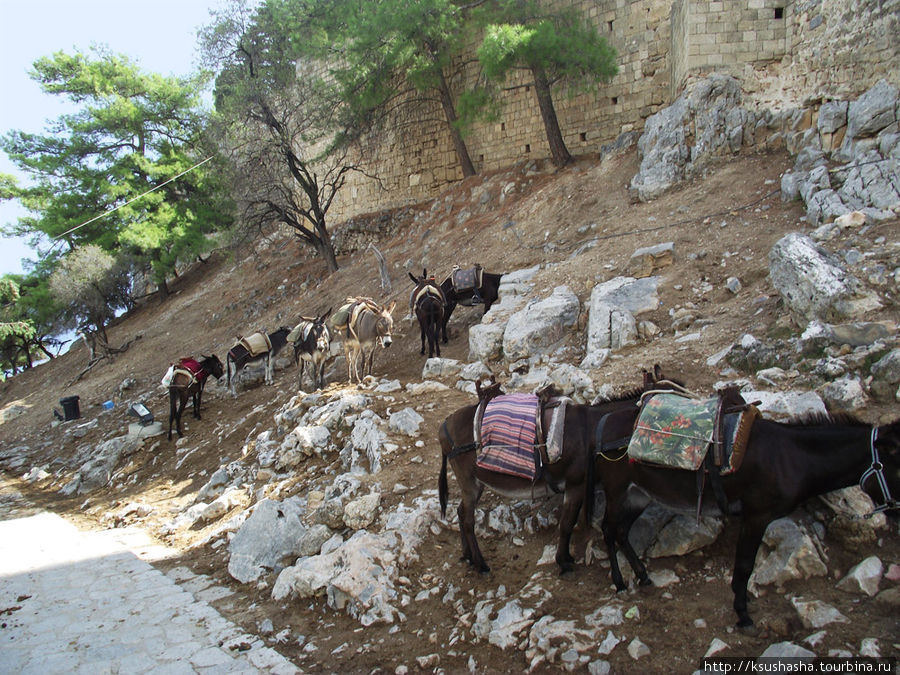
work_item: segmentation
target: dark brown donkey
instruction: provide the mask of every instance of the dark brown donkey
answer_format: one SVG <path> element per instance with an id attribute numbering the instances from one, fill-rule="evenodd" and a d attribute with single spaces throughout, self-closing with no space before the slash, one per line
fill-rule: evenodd
<path id="1" fill-rule="evenodd" d="M 451 315 L 458 304 L 471 307 L 481 303 L 484 307 L 483 315 L 487 313 L 499 296 L 500 281 L 503 274 L 488 273 L 481 270 L 479 265 L 473 270 L 461 270 L 465 272 L 476 272 L 474 286 L 467 288 L 461 288 L 453 281 L 460 270 L 456 270 L 441 283 L 440 287 L 446 299 L 446 307 L 442 322 L 442 342 L 448 343 L 447 325 Z"/>
<path id="2" fill-rule="evenodd" d="M 172 439 L 173 420 L 179 437 L 183 436 L 182 416 L 188 397 L 192 395 L 192 411 L 195 418 L 200 419 L 200 412 L 202 395 L 208 375 L 212 375 L 218 379 L 224 374 L 224 367 L 220 360 L 214 355 L 200 357 L 199 361 L 192 359 L 181 359 L 179 365 L 174 367 L 174 371 L 169 385 L 170 409 L 169 419 L 168 440 Z"/>
<path id="3" fill-rule="evenodd" d="M 459 409 L 446 418 L 438 431 L 442 452 L 442 463 L 439 479 L 439 496 L 442 514 L 446 513 L 448 496 L 447 465 L 451 465 L 461 490 L 461 500 L 458 509 L 463 559 L 469 561 L 480 573 L 489 571 L 475 537 L 475 510 L 485 486 L 505 497 L 520 499 L 548 496 L 564 489 L 564 499 L 559 526 L 559 536 L 556 560 L 563 573 L 574 570 L 574 559 L 570 552 L 570 540 L 584 500 L 586 469 L 593 456 L 596 426 L 604 415 L 612 411 L 635 406 L 644 390 L 651 387 L 664 387 L 657 365 L 654 374 L 644 371 L 644 386 L 614 399 L 589 405 L 569 403 L 565 410 L 562 456 L 555 462 L 544 466 L 544 480 L 534 481 L 477 467 L 474 421 L 478 404 L 469 405 Z"/>
<path id="4" fill-rule="evenodd" d="M 876 428 L 847 417 L 820 417 L 784 423 L 758 418 L 753 422 L 742 463 L 734 473 L 721 476 L 722 499 L 715 499 L 714 490 L 703 490 L 703 506 L 721 511 L 718 500 L 732 513 L 739 504 L 741 517 L 731 585 L 734 595 L 733 605 L 740 629 L 749 630 L 754 626 L 747 609 L 747 586 L 764 533 L 771 522 L 790 513 L 807 499 L 834 490 L 858 484 L 871 496 L 879 512 L 900 508 L 900 420 Z M 614 582 L 620 591 L 626 587 L 616 563 L 616 543 L 621 546 L 641 585 L 651 584 L 647 571 L 628 541 L 630 527 L 647 505 L 649 497 L 669 506 L 694 512 L 697 506 L 698 486 L 696 472 L 625 461 L 601 461 L 596 468 L 608 502 L 603 524 L 604 538 L 608 548 Z M 607 439 L 622 438 L 621 446 L 627 445 L 636 415 L 624 413 L 608 418 L 598 429 L 598 448 L 607 445 Z M 633 485 L 639 488 L 643 495 L 628 488 Z"/>
<path id="5" fill-rule="evenodd" d="M 427 339 L 428 347 L 428 357 L 432 358 L 436 354 L 440 358 L 440 335 L 447 304 L 446 298 L 443 291 L 436 281 L 434 276 L 428 277 L 427 270 L 423 270 L 423 277 L 415 277 L 412 273 L 408 273 L 415 286 L 409 298 L 420 326 L 421 338 L 421 354 L 425 355 L 425 345 Z"/>

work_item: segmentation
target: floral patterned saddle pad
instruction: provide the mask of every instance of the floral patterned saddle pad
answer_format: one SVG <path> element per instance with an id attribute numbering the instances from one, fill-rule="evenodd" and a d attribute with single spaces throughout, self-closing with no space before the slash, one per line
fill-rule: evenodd
<path id="1" fill-rule="evenodd" d="M 645 401 L 629 443 L 628 452 L 629 458 L 635 461 L 678 469 L 699 470 L 713 442 L 719 406 L 719 398 L 696 400 L 676 394 L 658 393 Z M 736 471 L 740 465 L 753 422 L 759 414 L 756 406 L 748 406 L 738 412 L 723 414 L 721 438 L 723 460 L 719 472 L 724 475 Z"/>

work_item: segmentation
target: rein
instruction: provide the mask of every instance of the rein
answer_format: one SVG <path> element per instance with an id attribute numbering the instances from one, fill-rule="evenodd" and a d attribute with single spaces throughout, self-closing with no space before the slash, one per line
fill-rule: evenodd
<path id="1" fill-rule="evenodd" d="M 860 479 L 859 484 L 860 488 L 864 488 L 864 484 L 870 477 L 875 476 L 885 502 L 883 505 L 875 507 L 871 513 L 864 515 L 868 519 L 879 513 L 895 509 L 900 508 L 900 503 L 891 496 L 890 490 L 883 472 L 884 467 L 875 444 L 877 439 L 878 431 L 877 427 L 873 427 L 871 432 L 870 443 L 872 462 L 869 468 L 865 471 Z"/>

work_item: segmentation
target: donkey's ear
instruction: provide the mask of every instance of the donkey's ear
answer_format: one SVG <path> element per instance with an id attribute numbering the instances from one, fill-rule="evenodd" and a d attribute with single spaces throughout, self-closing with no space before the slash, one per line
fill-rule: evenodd
<path id="1" fill-rule="evenodd" d="M 659 381 L 663 379 L 662 377 L 662 373 L 660 365 L 658 363 L 654 365 L 654 377 L 655 381 Z"/>
<path id="2" fill-rule="evenodd" d="M 396 306 L 396 301 L 392 301 L 388 307 L 386 309 L 387 313 L 390 314 L 393 312 Z"/>
<path id="3" fill-rule="evenodd" d="M 408 275 L 414 284 L 418 284 L 418 279 L 410 272 L 408 272 Z"/>

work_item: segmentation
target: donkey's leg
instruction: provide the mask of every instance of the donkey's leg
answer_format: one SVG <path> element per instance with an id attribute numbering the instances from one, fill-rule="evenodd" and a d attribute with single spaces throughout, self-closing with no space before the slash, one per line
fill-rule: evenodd
<path id="1" fill-rule="evenodd" d="M 745 514 L 742 521 L 737 544 L 733 575 L 731 586 L 734 593 L 733 607 L 738 616 L 737 626 L 745 631 L 752 631 L 753 622 L 749 615 L 748 606 L 747 586 L 753 570 L 757 553 L 766 529 L 771 519 L 768 514 L 755 514 L 749 515 Z"/>
<path id="2" fill-rule="evenodd" d="M 606 496 L 606 506 L 601 528 L 606 546 L 611 569 L 611 575 L 617 591 L 627 590 L 627 585 L 624 581 L 618 562 L 617 551 L 617 544 L 620 544 L 630 565 L 634 571 L 641 585 L 648 585 L 650 581 L 645 567 L 628 541 L 628 534 L 634 521 L 643 510 L 643 506 L 636 510 L 630 510 L 625 503 L 627 499 L 626 493 L 618 493 L 608 485 L 604 485 Z"/>
<path id="3" fill-rule="evenodd" d="M 363 347 L 363 377 L 372 375 L 374 368 L 374 357 L 377 345 L 373 344 L 367 358 L 365 349 Z"/>
<path id="4" fill-rule="evenodd" d="M 436 317 L 430 327 L 431 334 L 430 337 L 431 342 L 430 347 L 430 352 L 429 356 L 431 356 L 431 346 L 433 346 L 437 357 L 440 358 L 440 317 Z"/>
<path id="5" fill-rule="evenodd" d="M 464 486 L 463 481 L 459 481 L 462 493 L 461 501 L 458 510 L 459 522 L 463 553 L 463 558 L 469 561 L 476 570 L 481 573 L 489 572 L 490 568 L 485 561 L 477 541 L 475 533 L 475 513 L 477 505 L 483 490 L 483 485 L 471 475 L 471 480 Z"/>
<path id="6" fill-rule="evenodd" d="M 167 438 L 170 442 L 172 439 L 172 428 L 176 418 L 177 407 L 175 390 L 170 387 L 169 392 L 170 403 L 168 436 Z"/>
<path id="7" fill-rule="evenodd" d="M 192 396 L 192 409 L 193 415 L 197 420 L 201 419 L 200 408 L 201 392 L 198 388 L 198 391 L 194 392 Z"/>
<path id="8" fill-rule="evenodd" d="M 630 529 L 638 517 L 642 514 L 649 502 L 641 504 L 628 503 L 626 508 L 620 511 L 618 522 L 617 534 L 621 548 L 637 578 L 638 586 L 651 586 L 652 582 L 645 566 L 635 551 L 629 540 Z"/>
<path id="9" fill-rule="evenodd" d="M 427 330 L 425 321 L 421 318 L 419 318 L 420 330 L 421 345 L 420 354 L 425 355 L 425 346 L 426 342 Z M 431 351 L 431 342 L 429 337 L 429 351 Z M 429 357 L 432 355 L 429 353 Z"/>
<path id="10" fill-rule="evenodd" d="M 183 391 L 179 393 L 177 410 L 176 415 L 176 427 L 179 438 L 183 436 L 182 415 L 187 403 L 187 393 Z"/>
<path id="11" fill-rule="evenodd" d="M 570 551 L 571 539 L 584 499 L 584 490 L 583 481 L 576 484 L 567 481 L 563 505 L 560 516 L 558 545 L 555 559 L 560 568 L 560 574 L 568 573 L 573 571 L 575 561 Z"/>

